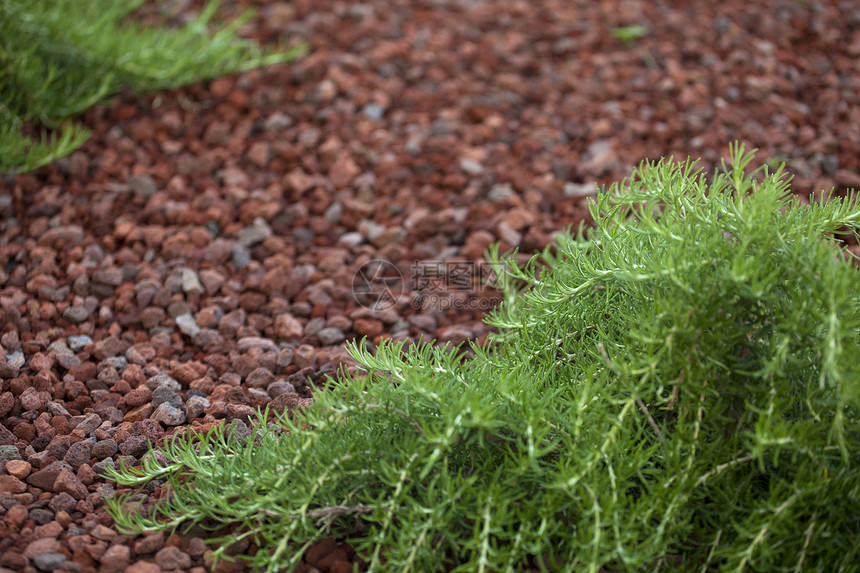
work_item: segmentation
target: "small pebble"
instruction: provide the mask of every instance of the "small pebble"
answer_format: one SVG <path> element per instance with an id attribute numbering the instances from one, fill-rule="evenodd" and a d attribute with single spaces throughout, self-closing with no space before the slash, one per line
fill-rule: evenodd
<path id="1" fill-rule="evenodd" d="M 183 334 L 192 337 L 200 331 L 200 329 L 194 317 L 190 314 L 183 314 L 176 317 L 175 320 L 177 327 Z"/>

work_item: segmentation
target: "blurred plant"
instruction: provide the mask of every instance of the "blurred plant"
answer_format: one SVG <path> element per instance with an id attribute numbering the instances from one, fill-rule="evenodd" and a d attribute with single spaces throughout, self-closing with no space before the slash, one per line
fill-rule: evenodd
<path id="1" fill-rule="evenodd" d="M 0 0 L 0 172 L 30 171 L 69 154 L 90 137 L 87 129 L 66 120 L 126 87 L 138 92 L 167 89 L 223 75 L 292 60 L 303 52 L 304 47 L 282 50 L 261 49 L 253 41 L 237 38 L 237 30 L 252 14 L 247 13 L 230 23 L 210 32 L 209 24 L 219 5 L 217 1 L 209 2 L 196 19 L 179 29 L 145 28 L 123 20 L 142 4 L 144 0 Z M 37 142 L 24 133 L 27 124 L 36 124 L 53 131 L 50 135 L 44 129 Z"/>
<path id="2" fill-rule="evenodd" d="M 627 42 L 631 42 L 642 38 L 648 35 L 648 31 L 644 26 L 637 25 L 633 26 L 613 28 L 613 36 L 617 39 Z"/>
<path id="3" fill-rule="evenodd" d="M 785 166 L 790 166 L 790 159 L 787 155 L 781 154 L 777 154 L 770 158 L 765 161 L 765 165 L 767 165 L 769 169 L 774 170 L 778 169 Z"/>
<path id="4" fill-rule="evenodd" d="M 352 540 L 372 571 L 601 571 L 605 570 L 760 571 L 853 570 L 860 561 L 860 332 L 860 268 L 849 263 L 831 234 L 841 229 L 860 230 L 858 195 L 805 206 L 791 196 L 782 170 L 745 172 L 753 156 L 734 144 L 726 166 L 709 183 L 691 161 L 647 163 L 612 193 L 602 192 L 590 207 L 596 226 L 585 236 L 559 235 L 556 248 L 521 268 L 510 255 L 500 282 L 506 301 L 487 321 L 500 329 L 487 347 L 471 346 L 471 356 L 426 344 L 382 343 L 374 356 L 357 343 L 348 348 L 369 373 L 341 377 L 318 391 L 311 406 L 280 417 L 243 441 L 225 425 L 200 438 L 177 437 L 136 469 L 121 464 L 108 475 L 124 487 L 166 479 L 168 495 L 146 506 L 124 494 L 108 501 L 108 509 L 122 532 L 169 531 L 184 526 L 227 527 L 259 548 L 247 560 L 261 571 L 295 570 L 305 550 L 325 536 Z"/>

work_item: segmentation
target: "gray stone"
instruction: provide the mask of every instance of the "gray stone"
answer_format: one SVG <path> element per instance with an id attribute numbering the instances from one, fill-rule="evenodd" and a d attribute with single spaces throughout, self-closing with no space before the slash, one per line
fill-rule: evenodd
<path id="1" fill-rule="evenodd" d="M 569 197 L 582 197 L 596 195 L 598 190 L 596 183 L 588 183 L 578 184 L 580 183 L 565 182 L 562 191 L 564 196 Z"/>
<path id="2" fill-rule="evenodd" d="M 104 483 L 97 486 L 96 491 L 103 499 L 112 499 L 116 493 L 113 484 L 109 483 Z"/>
<path id="3" fill-rule="evenodd" d="M 277 380 L 268 385 L 267 391 L 271 398 L 274 398 L 283 394 L 292 394 L 297 392 L 293 384 L 285 380 Z"/>
<path id="4" fill-rule="evenodd" d="M 344 210 L 341 202 L 335 201 L 328 207 L 324 213 L 324 218 L 331 223 L 337 223 L 341 219 Z"/>
<path id="5" fill-rule="evenodd" d="M 355 247 L 360 245 L 365 242 L 365 238 L 361 233 L 355 232 L 349 232 L 339 236 L 338 243 L 348 246 Z"/>
<path id="6" fill-rule="evenodd" d="M 89 317 L 90 313 L 84 306 L 76 305 L 67 308 L 63 313 L 63 317 L 73 323 L 80 323 L 86 321 Z"/>
<path id="7" fill-rule="evenodd" d="M 186 293 L 199 295 L 203 293 L 203 288 L 198 275 L 193 269 L 187 268 L 182 268 L 182 290 Z"/>
<path id="8" fill-rule="evenodd" d="M 263 388 L 268 386 L 274 379 L 274 375 L 268 368 L 261 367 L 252 371 L 246 378 L 245 383 L 251 388 Z"/>
<path id="9" fill-rule="evenodd" d="M 81 360 L 74 354 L 70 353 L 61 353 L 57 355 L 57 361 L 64 369 L 68 370 L 72 368 L 81 364 Z"/>
<path id="10" fill-rule="evenodd" d="M 88 436 L 98 428 L 102 423 L 101 417 L 98 414 L 92 413 L 85 416 L 75 428 L 82 431 L 86 437 Z"/>
<path id="11" fill-rule="evenodd" d="M 176 392 L 181 391 L 181 384 L 176 380 L 170 376 L 164 373 L 160 373 L 150 377 L 147 381 L 147 386 L 153 391 L 160 386 L 167 385 Z"/>
<path id="12" fill-rule="evenodd" d="M 317 336 L 320 340 L 322 344 L 328 346 L 338 344 L 345 340 L 345 334 L 338 328 L 332 327 L 328 327 L 320 330 L 317 334 Z"/>
<path id="13" fill-rule="evenodd" d="M 240 247 L 249 248 L 260 243 L 273 234 L 272 230 L 268 223 L 263 218 L 259 217 L 254 220 L 253 226 L 242 228 L 238 233 L 237 241 Z"/>
<path id="14" fill-rule="evenodd" d="M 106 468 L 117 468 L 113 461 L 112 457 L 108 457 L 103 460 L 92 465 L 93 469 L 96 473 L 100 475 L 104 475 Z"/>
<path id="15" fill-rule="evenodd" d="M 156 183 L 152 177 L 148 175 L 136 175 L 128 178 L 127 183 L 129 190 L 135 195 L 139 197 L 150 197 L 156 193 L 157 189 Z"/>
<path id="16" fill-rule="evenodd" d="M 128 359 L 123 356 L 113 356 L 108 358 L 107 358 L 99 363 L 99 368 L 103 368 L 105 365 L 109 365 L 113 367 L 117 372 L 122 372 L 128 364 Z"/>
<path id="17" fill-rule="evenodd" d="M 23 367 L 26 362 L 25 355 L 20 351 L 16 351 L 6 355 L 6 361 L 8 366 L 16 370 L 16 371 Z"/>
<path id="18" fill-rule="evenodd" d="M 201 328 L 192 338 L 193 343 L 208 352 L 220 352 L 224 351 L 225 339 L 218 331 L 210 328 Z"/>
<path id="19" fill-rule="evenodd" d="M 281 112 L 275 112 L 264 121 L 264 127 L 277 133 L 280 133 L 287 128 L 294 124 L 293 118 L 288 115 Z"/>
<path id="20" fill-rule="evenodd" d="M 14 460 L 21 459 L 21 457 L 17 447 L 14 445 L 0 445 L 0 461 L 9 460 Z"/>
<path id="21" fill-rule="evenodd" d="M 164 402 L 156 409 L 152 416 L 153 419 L 167 426 L 177 426 L 186 423 L 186 416 L 184 412 L 178 408 L 166 402 Z"/>
<path id="22" fill-rule="evenodd" d="M 47 553 L 38 555 L 33 558 L 33 563 L 38 570 L 42 571 L 51 572 L 56 571 L 60 568 L 62 564 L 66 562 L 67 558 L 63 553 Z"/>
<path id="23" fill-rule="evenodd" d="M 185 412 L 187 421 L 190 421 L 200 417 L 204 414 L 205 409 L 210 406 L 209 400 L 201 396 L 193 396 L 186 399 Z"/>
<path id="24" fill-rule="evenodd" d="M 49 413 L 53 416 L 71 416 L 67 409 L 59 402 L 55 401 L 52 401 L 47 404 L 47 409 Z"/>
<path id="25" fill-rule="evenodd" d="M 243 443 L 247 441 L 252 436 L 252 432 L 244 421 L 235 418 L 225 432 L 228 436 L 232 434 L 237 440 Z"/>
<path id="26" fill-rule="evenodd" d="M 460 169 L 468 175 L 473 176 L 478 176 L 484 173 L 484 166 L 480 162 L 467 158 L 465 158 L 460 161 Z"/>
<path id="27" fill-rule="evenodd" d="M 75 443 L 70 446 L 64 458 L 65 461 L 70 464 L 76 472 L 82 464 L 89 463 L 91 455 L 92 443 L 86 440 Z"/>
<path id="28" fill-rule="evenodd" d="M 232 249 L 231 254 L 231 260 L 237 269 L 243 269 L 247 267 L 250 262 L 251 257 L 250 250 L 245 247 L 237 246 Z"/>
<path id="29" fill-rule="evenodd" d="M 488 193 L 487 198 L 493 201 L 500 200 L 504 200 L 509 198 L 513 196 L 516 192 L 507 184 L 495 184 Z"/>
<path id="30" fill-rule="evenodd" d="M 82 227 L 75 225 L 69 225 L 51 228 L 45 231 L 39 239 L 39 244 L 46 245 L 50 245 L 58 241 L 66 245 L 73 243 L 78 243 L 83 239 L 84 233 Z"/>
<path id="31" fill-rule="evenodd" d="M 93 343 L 92 337 L 85 335 L 79 335 L 77 336 L 71 336 L 67 338 L 67 344 L 71 351 L 78 352 L 88 345 Z"/>
<path id="32" fill-rule="evenodd" d="M 167 385 L 163 385 L 156 388 L 153 392 L 153 396 L 151 404 L 156 409 L 160 406 L 165 403 L 177 408 L 181 406 L 182 402 L 181 398 L 174 389 Z"/>
<path id="33" fill-rule="evenodd" d="M 39 508 L 34 508 L 29 511 L 28 517 L 33 520 L 36 525 L 44 525 L 49 522 L 53 520 L 54 514 L 50 511 L 45 509 Z"/>
<path id="34" fill-rule="evenodd" d="M 167 313 L 170 317 L 175 319 L 180 316 L 192 313 L 190 305 L 186 301 L 174 301 L 170 303 L 167 307 Z"/>
<path id="35" fill-rule="evenodd" d="M 244 352 L 252 348 L 259 348 L 264 351 L 269 350 L 277 352 L 279 350 L 277 345 L 270 339 L 259 337 L 243 337 L 238 340 L 237 345 L 240 352 Z"/>
<path id="36" fill-rule="evenodd" d="M 378 104 L 372 102 L 365 105 L 362 109 L 362 114 L 368 118 L 372 120 L 379 120 L 383 117 L 385 112 L 385 108 Z"/>
<path id="37" fill-rule="evenodd" d="M 99 284 L 111 287 L 116 287 L 122 284 L 123 280 L 122 271 L 117 268 L 105 268 L 94 271 L 92 278 L 93 282 Z"/>

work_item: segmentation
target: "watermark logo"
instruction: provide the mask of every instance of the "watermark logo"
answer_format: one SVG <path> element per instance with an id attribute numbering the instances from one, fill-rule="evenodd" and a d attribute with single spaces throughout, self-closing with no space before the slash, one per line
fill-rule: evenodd
<path id="1" fill-rule="evenodd" d="M 411 306 L 417 310 L 436 310 L 443 311 L 474 310 L 485 312 L 492 310 L 501 300 L 501 296 L 490 287 L 502 269 L 493 264 L 485 262 L 424 260 L 413 263 L 408 285 L 397 267 L 387 261 L 373 260 L 361 266 L 353 277 L 353 295 L 357 303 L 364 307 L 379 310 L 390 308 L 398 303 L 407 288 L 412 290 Z"/>
<path id="2" fill-rule="evenodd" d="M 485 261 L 448 261 L 426 260 L 412 263 L 412 288 L 415 293 L 411 305 L 418 310 L 460 311 L 467 310 L 475 310 L 485 313 L 493 309 L 501 300 L 500 296 L 493 296 L 491 285 L 495 283 L 496 278 L 503 269 Z"/>
<path id="3" fill-rule="evenodd" d="M 403 277 L 398 268 L 390 262 L 382 260 L 372 260 L 360 266 L 353 276 L 352 287 L 353 296 L 358 305 L 376 310 L 383 310 L 393 307 L 398 301 L 405 289 Z"/>
<path id="4" fill-rule="evenodd" d="M 449 261 L 426 260 L 414 262 L 412 266 L 412 289 L 423 293 L 472 292 L 477 292 L 488 288 L 488 285 L 493 284 L 502 268 L 485 261 Z"/>

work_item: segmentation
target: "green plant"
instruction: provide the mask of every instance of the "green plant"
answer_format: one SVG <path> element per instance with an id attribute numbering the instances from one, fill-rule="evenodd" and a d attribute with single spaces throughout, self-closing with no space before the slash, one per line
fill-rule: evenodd
<path id="1" fill-rule="evenodd" d="M 783 171 L 745 173 L 752 156 L 737 144 L 730 149 L 731 164 L 708 179 L 691 164 L 666 161 L 644 165 L 613 194 L 601 193 L 590 209 L 596 225 L 585 237 L 559 236 L 556 248 L 521 268 L 508 256 L 501 281 L 506 302 L 487 319 L 499 332 L 486 347 L 471 346 L 471 355 L 425 344 L 382 343 L 374 356 L 356 342 L 348 348 L 370 374 L 333 380 L 306 409 L 295 411 L 243 443 L 224 426 L 199 440 L 180 438 L 166 443 L 161 464 L 150 455 L 139 469 L 121 465 L 109 475 L 121 485 L 140 485 L 157 478 L 168 482 L 170 494 L 147 511 L 124 494 L 108 502 L 109 511 L 123 532 L 170 530 L 188 524 L 234 528 L 235 536 L 250 538 L 260 549 L 248 560 L 262 570 L 293 569 L 312 542 L 327 536 L 352 540 L 373 571 L 600 571 L 602 567 L 627 570 L 740 571 L 856 570 L 860 555 L 855 533 L 860 529 L 860 419 L 860 274 L 831 233 L 860 227 L 857 195 L 806 206 L 791 198 Z"/>
<path id="2" fill-rule="evenodd" d="M 648 30 L 643 26 L 636 25 L 632 26 L 613 28 L 612 33 L 615 38 L 629 43 L 642 38 L 648 35 Z"/>
<path id="3" fill-rule="evenodd" d="M 262 50 L 254 42 L 236 37 L 239 27 L 250 17 L 249 13 L 210 33 L 208 26 L 220 3 L 216 1 L 209 2 L 196 19 L 180 29 L 146 28 L 123 22 L 144 0 L 0 0 L 0 172 L 33 170 L 73 151 L 89 137 L 88 130 L 64 120 L 83 111 L 126 86 L 137 92 L 167 89 L 235 72 L 292 60 L 303 52 L 303 47 L 284 51 Z M 59 130 L 50 136 L 43 132 L 40 141 L 34 141 L 22 131 L 29 122 Z"/>

